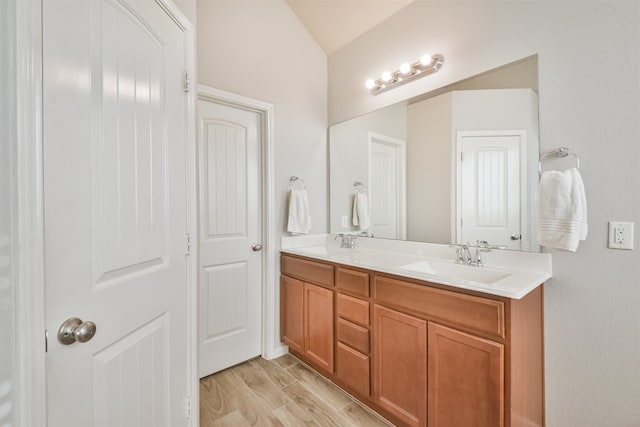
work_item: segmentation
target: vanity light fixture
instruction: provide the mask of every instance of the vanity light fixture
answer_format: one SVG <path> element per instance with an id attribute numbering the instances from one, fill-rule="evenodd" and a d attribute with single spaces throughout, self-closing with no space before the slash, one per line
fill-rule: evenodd
<path id="1" fill-rule="evenodd" d="M 392 72 L 386 71 L 382 73 L 381 77 L 375 80 L 371 79 L 366 81 L 366 86 L 374 96 L 381 93 L 424 76 L 437 72 L 444 65 L 444 57 L 440 54 L 429 55 L 425 54 L 416 62 L 412 64 L 407 63 L 403 63 L 398 71 Z"/>

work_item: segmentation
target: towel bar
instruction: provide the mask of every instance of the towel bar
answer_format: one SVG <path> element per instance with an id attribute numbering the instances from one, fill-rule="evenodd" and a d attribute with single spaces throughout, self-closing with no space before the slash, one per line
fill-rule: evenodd
<path id="1" fill-rule="evenodd" d="M 561 147 L 556 150 L 544 153 L 540 157 L 538 166 L 539 174 L 542 175 L 542 162 L 545 158 L 550 156 L 561 157 L 561 158 L 566 157 L 570 155 L 574 156 L 576 160 L 576 169 L 580 169 L 580 160 L 576 153 L 572 153 L 568 147 Z"/>

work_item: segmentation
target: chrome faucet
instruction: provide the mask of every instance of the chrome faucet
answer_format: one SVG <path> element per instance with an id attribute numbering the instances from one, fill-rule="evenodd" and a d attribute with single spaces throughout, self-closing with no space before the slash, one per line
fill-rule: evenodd
<path id="1" fill-rule="evenodd" d="M 336 235 L 335 240 L 339 240 L 337 239 L 340 238 L 340 247 L 343 248 L 347 248 L 354 249 L 356 245 L 356 242 L 357 236 L 353 234 L 346 234 L 340 233 Z"/>
<path id="2" fill-rule="evenodd" d="M 461 244 L 463 245 L 456 245 L 456 263 L 467 265 L 470 265 L 471 261 L 471 253 L 469 248 L 467 245 Z"/>
<path id="3" fill-rule="evenodd" d="M 483 266 L 483 263 L 481 253 L 491 251 L 491 249 L 507 249 L 507 246 L 493 246 L 484 240 L 477 240 L 475 246 L 471 246 L 475 249 L 472 254 L 472 252 L 469 246 L 464 244 L 456 245 L 456 263 L 473 266 Z"/>

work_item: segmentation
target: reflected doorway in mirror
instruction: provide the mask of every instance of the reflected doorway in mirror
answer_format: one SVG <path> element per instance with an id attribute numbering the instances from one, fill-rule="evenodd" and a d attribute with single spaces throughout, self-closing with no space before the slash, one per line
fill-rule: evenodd
<path id="1" fill-rule="evenodd" d="M 379 134 L 369 131 L 368 149 L 370 194 L 369 199 L 370 232 L 376 237 L 394 239 L 406 239 L 406 146 L 406 141 Z"/>
<path id="2" fill-rule="evenodd" d="M 510 249 L 521 250 L 524 242 L 520 237 L 523 233 L 523 224 L 528 217 L 526 202 L 526 163 L 523 163 L 520 153 L 526 146 L 526 130 L 508 131 L 457 131 L 457 179 L 458 187 L 456 193 L 456 243 L 465 244 L 479 240 L 485 240 L 494 245 L 505 246 Z"/>

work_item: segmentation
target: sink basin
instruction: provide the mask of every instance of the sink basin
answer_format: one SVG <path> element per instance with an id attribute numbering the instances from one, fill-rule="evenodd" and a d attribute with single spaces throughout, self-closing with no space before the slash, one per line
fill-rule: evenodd
<path id="1" fill-rule="evenodd" d="M 401 269 L 428 274 L 445 278 L 449 278 L 453 280 L 463 280 L 480 283 L 490 284 L 509 276 L 511 274 L 500 271 L 479 267 L 468 266 L 451 263 L 435 261 L 422 261 L 405 265 L 398 267 Z"/>

